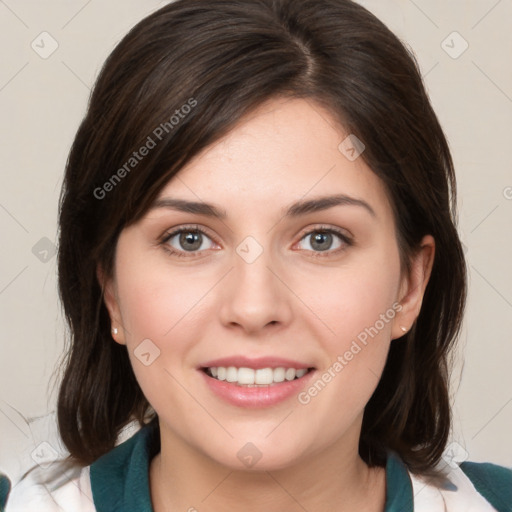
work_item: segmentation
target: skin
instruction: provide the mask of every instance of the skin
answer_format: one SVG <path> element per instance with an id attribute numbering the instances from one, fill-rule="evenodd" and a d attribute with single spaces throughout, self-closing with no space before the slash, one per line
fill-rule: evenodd
<path id="1" fill-rule="evenodd" d="M 337 148 L 347 135 L 327 112 L 311 100 L 275 98 L 245 117 L 229 134 L 197 156 L 162 189 L 160 196 L 213 203 L 228 214 L 224 220 L 164 208 L 152 209 L 139 222 L 123 230 L 118 240 L 113 277 L 106 280 L 100 267 L 98 273 L 118 343 L 126 345 L 139 384 L 159 416 L 162 451 L 151 461 L 150 476 L 151 496 L 156 511 L 192 510 L 209 511 L 232 510 L 260 511 L 385 510 L 385 469 L 370 469 L 357 454 L 363 411 L 381 376 L 390 344 L 403 335 L 401 326 L 410 327 L 418 315 L 434 257 L 435 242 L 427 235 L 413 259 L 410 276 L 401 271 L 392 209 L 383 184 L 361 158 L 351 161 Z M 402 307 L 367 344 L 308 404 L 300 404 L 296 396 L 272 407 L 248 410 L 224 402 L 210 391 L 197 367 L 211 359 L 239 354 L 251 357 L 272 355 L 307 362 L 321 375 L 346 351 L 357 336 L 397 303 Z M 375 216 L 359 205 L 341 205 L 295 218 L 283 217 L 290 203 L 336 193 L 345 194 L 368 202 Z M 160 240 L 173 229 L 192 224 L 207 231 L 199 250 L 189 253 L 176 236 L 163 245 Z M 353 242 L 349 245 L 335 235 L 322 252 L 313 238 L 321 227 L 342 230 Z M 236 252 L 245 237 L 252 236 L 264 251 L 250 264 Z M 143 339 L 149 339 L 161 354 L 147 367 L 133 353 Z M 249 441 L 263 454 L 255 466 L 245 467 L 236 454 Z M 167 253 L 166 246 L 186 254 L 183 258 Z"/>

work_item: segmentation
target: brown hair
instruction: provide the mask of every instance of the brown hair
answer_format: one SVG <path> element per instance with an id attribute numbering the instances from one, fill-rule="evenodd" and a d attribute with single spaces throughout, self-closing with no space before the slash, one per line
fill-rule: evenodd
<path id="1" fill-rule="evenodd" d="M 384 465 L 387 450 L 395 450 L 413 472 L 428 474 L 441 456 L 449 434 L 451 418 L 448 390 L 448 354 L 460 328 L 466 295 L 466 266 L 455 224 L 456 214 L 455 175 L 447 141 L 430 103 L 414 56 L 383 23 L 361 6 L 349 0 L 177 0 L 145 18 L 128 33 L 109 56 L 95 84 L 85 117 L 79 128 L 68 159 L 60 204 L 59 291 L 70 330 L 70 343 L 58 400 L 58 419 L 61 436 L 72 457 L 87 465 L 114 447 L 120 429 L 134 418 L 142 424 L 154 416 L 135 378 L 125 349 L 110 338 L 110 320 L 96 275 L 98 263 L 111 276 L 117 239 L 122 229 L 142 217 L 165 184 L 199 152 L 227 133 L 244 115 L 267 100 L 279 96 L 311 99 L 326 108 L 348 132 L 357 136 L 367 147 L 361 157 L 385 184 L 394 210 L 401 258 L 405 266 L 424 235 L 432 234 L 436 242 L 436 256 L 419 317 L 403 342 L 392 343 L 384 373 L 365 410 L 359 447 L 361 456 L 370 465 Z M 150 146 L 149 137 L 155 143 L 143 158 L 131 160 L 142 145 Z"/>

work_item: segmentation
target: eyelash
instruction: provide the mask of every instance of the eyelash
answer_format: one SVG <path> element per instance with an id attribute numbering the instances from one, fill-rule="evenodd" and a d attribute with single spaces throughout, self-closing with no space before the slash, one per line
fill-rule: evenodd
<path id="1" fill-rule="evenodd" d="M 160 242 L 166 252 L 173 256 L 193 258 L 202 251 L 191 252 L 179 251 L 169 247 L 168 243 L 175 235 L 182 233 L 199 233 L 211 239 L 211 236 L 197 225 L 189 225 L 187 226 L 182 226 L 164 235 Z M 338 236 L 344 244 L 344 246 L 334 250 L 322 251 L 308 251 L 313 253 L 313 257 L 328 257 L 339 253 L 348 247 L 353 245 L 353 241 L 344 233 L 334 228 L 325 226 L 318 226 L 301 235 L 300 241 L 312 234 L 320 232 L 326 234 L 333 234 Z"/>

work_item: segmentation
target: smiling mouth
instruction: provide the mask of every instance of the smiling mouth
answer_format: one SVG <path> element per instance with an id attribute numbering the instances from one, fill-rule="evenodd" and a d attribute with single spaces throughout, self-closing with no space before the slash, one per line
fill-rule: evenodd
<path id="1" fill-rule="evenodd" d="M 222 367 L 211 367 L 201 368 L 209 377 L 221 381 L 244 387 L 266 387 L 300 379 L 315 369 L 314 368 L 300 369 L 279 367 L 275 368 L 266 367 L 268 368 L 255 369 L 244 367 Z"/>

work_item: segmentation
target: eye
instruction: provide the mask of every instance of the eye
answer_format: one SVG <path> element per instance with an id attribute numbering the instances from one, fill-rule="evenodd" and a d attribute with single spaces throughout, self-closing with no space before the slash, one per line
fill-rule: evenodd
<path id="1" fill-rule="evenodd" d="M 168 233 L 166 233 L 160 243 L 168 253 L 175 256 L 182 257 L 195 257 L 201 252 L 212 248 L 216 244 L 209 235 L 202 229 L 198 226 L 182 226 Z M 336 229 L 322 226 L 309 231 L 301 238 L 301 242 L 309 239 L 305 250 L 311 251 L 316 256 L 322 257 L 331 256 L 344 250 L 349 246 L 353 245 L 352 240 L 344 233 Z"/>
<path id="2" fill-rule="evenodd" d="M 161 242 L 165 250 L 173 255 L 180 257 L 194 257 L 198 252 L 213 248 L 208 246 L 208 241 L 213 242 L 206 232 L 197 226 L 183 226 L 165 235 Z"/>
<path id="3" fill-rule="evenodd" d="M 348 246 L 352 245 L 351 239 L 343 233 L 333 228 L 319 227 L 306 233 L 300 240 L 309 240 L 306 245 L 310 245 L 304 249 L 317 253 L 315 256 L 330 256 L 338 253 L 344 250 Z"/>

